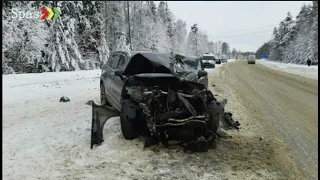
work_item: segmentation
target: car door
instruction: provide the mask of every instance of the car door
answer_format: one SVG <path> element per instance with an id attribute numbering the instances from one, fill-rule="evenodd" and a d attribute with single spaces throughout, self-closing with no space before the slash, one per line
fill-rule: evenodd
<path id="1" fill-rule="evenodd" d="M 108 85 L 109 86 L 110 94 L 111 97 L 110 98 L 112 102 L 112 103 L 117 109 L 117 100 L 115 91 L 115 87 L 116 81 L 115 83 L 116 75 L 115 77 L 114 73 L 118 66 L 119 60 L 119 56 L 117 52 L 115 52 L 112 57 L 113 62 L 110 69 L 110 81 Z"/>
<path id="2" fill-rule="evenodd" d="M 112 55 L 111 53 L 107 61 L 107 62 L 102 68 L 102 74 L 101 74 L 104 86 L 106 92 L 105 92 L 107 96 L 110 94 L 110 86 L 107 85 L 109 84 L 111 80 L 110 77 L 111 79 L 112 68 L 111 68 L 113 61 Z"/>
<path id="3" fill-rule="evenodd" d="M 116 105 L 120 108 L 121 104 L 121 94 L 124 83 L 121 79 L 120 77 L 114 76 L 113 92 L 115 100 Z M 120 53 L 116 56 L 118 56 L 118 64 L 116 69 L 120 70 L 124 70 L 128 62 L 128 58 L 124 54 Z"/>
<path id="4" fill-rule="evenodd" d="M 112 106 L 115 106 L 115 100 L 113 91 L 114 77 L 114 73 L 116 66 L 117 68 L 118 60 L 117 55 L 116 53 L 112 53 L 109 58 L 106 66 L 104 69 L 105 72 L 102 75 L 103 77 L 106 94 L 106 96 L 109 102 Z"/>

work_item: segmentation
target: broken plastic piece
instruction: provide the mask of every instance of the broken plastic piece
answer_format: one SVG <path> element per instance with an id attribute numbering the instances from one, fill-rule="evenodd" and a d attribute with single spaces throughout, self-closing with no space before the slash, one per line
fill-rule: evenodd
<path id="1" fill-rule="evenodd" d="M 95 103 L 95 102 L 91 100 L 86 103 L 87 105 L 91 105 L 92 107 L 92 118 L 91 137 L 91 150 L 95 144 L 99 145 L 104 141 L 103 136 L 103 128 L 106 121 L 112 117 L 114 117 L 119 116 L 119 112 L 115 109 L 110 106 L 104 105 L 99 105 Z"/>

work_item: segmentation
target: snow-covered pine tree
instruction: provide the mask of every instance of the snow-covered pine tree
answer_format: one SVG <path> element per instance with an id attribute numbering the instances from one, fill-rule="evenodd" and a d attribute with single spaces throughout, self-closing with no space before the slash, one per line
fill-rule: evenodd
<path id="1" fill-rule="evenodd" d="M 186 51 L 186 45 L 187 31 L 187 27 L 185 22 L 180 19 L 179 19 L 175 22 L 174 23 L 173 30 L 174 34 L 173 41 L 173 51 L 177 52 L 178 53 L 185 53 Z"/>
<path id="2" fill-rule="evenodd" d="M 196 27 L 197 33 L 189 33 L 185 22 L 181 20 L 176 20 L 168 5 L 165 1 L 160 2 L 157 7 L 153 1 L 133 1 L 129 2 L 125 1 L 60 1 L 26 2 L 12 2 L 5 1 L 3 4 L 3 51 L 2 55 L 3 59 L 3 73 L 14 73 L 14 71 L 21 73 L 29 72 L 31 67 L 36 67 L 40 61 L 48 62 L 53 71 L 69 71 L 83 69 L 83 70 L 100 68 L 106 61 L 110 52 L 122 47 L 125 43 L 120 46 L 121 42 L 131 40 L 131 46 L 132 50 L 139 50 L 161 52 L 168 52 L 173 51 L 179 53 L 193 55 L 200 55 L 213 49 L 209 42 L 207 34 Z M 26 19 L 20 22 L 16 19 L 12 19 L 9 14 L 13 7 L 25 10 L 34 8 L 37 10 L 44 6 L 51 7 L 60 7 L 62 13 L 60 18 L 56 21 L 50 21 L 38 22 L 31 19 Z M 131 37 L 125 40 L 123 36 L 118 36 L 117 32 L 123 32 Z M 314 27 L 318 27 L 315 23 Z"/>
<path id="3" fill-rule="evenodd" d="M 234 48 L 233 48 L 231 53 L 231 57 L 234 59 L 236 59 L 237 55 L 237 50 Z"/>
<path id="4" fill-rule="evenodd" d="M 222 51 L 222 54 L 227 55 L 228 55 L 230 51 L 230 47 L 228 43 L 227 42 L 223 42 L 221 47 Z"/>
<path id="5" fill-rule="evenodd" d="M 278 28 L 275 28 L 273 34 L 273 39 L 267 44 L 270 44 L 271 48 L 269 56 L 269 59 L 278 61 L 289 62 L 294 63 L 305 64 L 306 60 L 310 59 L 315 62 L 319 61 L 318 60 L 318 10 L 317 1 L 311 5 L 303 5 L 295 21 L 292 17 L 290 13 L 288 13 L 286 18 L 280 23 Z"/>
<path id="6" fill-rule="evenodd" d="M 21 19 L 17 18 L 12 18 L 10 12 L 13 7 L 21 11 L 36 11 L 42 6 L 38 3 L 32 2 L 6 2 L 4 5 L 2 20 L 3 24 L 3 55 L 2 53 L 3 61 L 3 72 L 4 74 L 17 72 L 18 73 L 33 72 L 33 69 L 37 68 L 37 64 L 44 61 L 43 52 L 47 51 L 46 47 L 45 47 L 49 37 L 49 32 L 44 23 L 41 23 L 41 19 L 26 18 L 22 21 Z"/>

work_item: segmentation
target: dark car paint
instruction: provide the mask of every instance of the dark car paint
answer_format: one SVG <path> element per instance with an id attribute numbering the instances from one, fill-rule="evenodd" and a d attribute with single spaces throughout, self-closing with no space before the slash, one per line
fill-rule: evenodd
<path id="1" fill-rule="evenodd" d="M 106 92 L 105 92 L 107 99 L 111 106 L 119 110 L 121 107 L 120 103 L 121 97 L 121 91 L 124 84 L 123 80 L 120 79 L 120 77 L 114 75 L 115 70 L 120 69 L 124 70 L 124 69 L 129 61 L 130 55 L 127 53 L 119 51 L 111 53 L 111 54 L 107 62 L 103 67 L 102 69 L 102 73 L 100 78 L 100 82 L 103 83 Z M 120 57 L 121 55 L 124 59 L 125 63 L 120 67 L 119 68 L 120 61 Z M 112 64 L 110 64 L 110 61 L 117 61 L 116 65 Z M 114 58 L 116 59 L 111 59 Z"/>
<path id="2" fill-rule="evenodd" d="M 187 71 L 188 72 L 195 72 L 196 75 L 199 68 L 194 66 L 198 66 L 199 61 L 196 58 L 184 56 L 177 54 L 161 53 L 145 52 L 143 53 L 138 53 L 133 56 L 132 57 L 126 67 L 123 73 L 123 75 L 129 76 L 131 75 L 145 73 L 167 73 L 172 74 L 178 77 L 183 77 L 184 75 L 183 73 Z M 197 64 L 193 62 L 198 61 Z"/>
<path id="3" fill-rule="evenodd" d="M 107 99 L 111 106 L 119 110 L 120 110 L 121 106 L 121 94 L 124 82 L 119 76 L 115 76 L 114 73 L 117 69 L 123 70 L 123 75 L 129 76 L 135 74 L 135 76 L 155 76 L 160 75 L 159 72 L 162 72 L 170 76 L 174 75 L 178 77 L 179 75 L 170 68 L 171 64 L 167 61 L 165 59 L 169 58 L 169 54 L 161 53 L 143 52 L 131 53 L 135 55 L 131 56 L 129 53 L 121 51 L 118 51 L 111 53 L 109 58 L 106 64 L 102 68 L 102 73 L 100 79 L 100 83 L 103 83 L 106 92 L 105 93 Z M 148 58 L 148 62 L 150 62 L 156 67 L 157 67 L 161 70 L 156 73 L 148 72 L 148 68 L 142 65 L 141 59 Z M 201 77 L 197 83 L 202 83 L 206 88 L 208 84 L 208 76 L 204 77 Z M 200 59 L 196 59 L 200 64 L 200 69 L 192 69 L 193 71 L 204 70 L 203 64 Z M 124 63 L 120 66 L 119 58 L 121 55 L 124 59 Z M 137 63 L 140 67 L 144 67 L 143 70 L 139 72 L 136 68 Z M 114 65 L 113 61 L 116 61 Z"/>

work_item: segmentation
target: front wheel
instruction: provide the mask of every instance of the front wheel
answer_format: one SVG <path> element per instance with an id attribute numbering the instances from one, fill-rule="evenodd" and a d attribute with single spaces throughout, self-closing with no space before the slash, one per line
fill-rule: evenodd
<path id="1" fill-rule="evenodd" d="M 120 120 L 122 133 L 125 139 L 131 140 L 136 138 L 139 136 L 139 132 L 138 132 L 136 127 L 138 119 L 134 118 L 132 118 L 128 117 L 128 114 L 126 113 L 130 107 L 127 106 L 130 106 L 132 103 L 133 102 L 129 99 L 124 99 L 122 103 L 121 104 Z"/>
<path id="2" fill-rule="evenodd" d="M 219 122 L 222 117 L 223 119 L 223 109 L 216 101 L 212 101 L 207 107 L 207 112 L 209 116 L 208 129 L 212 131 L 213 133 L 217 132 L 217 131 L 219 127 Z"/>

